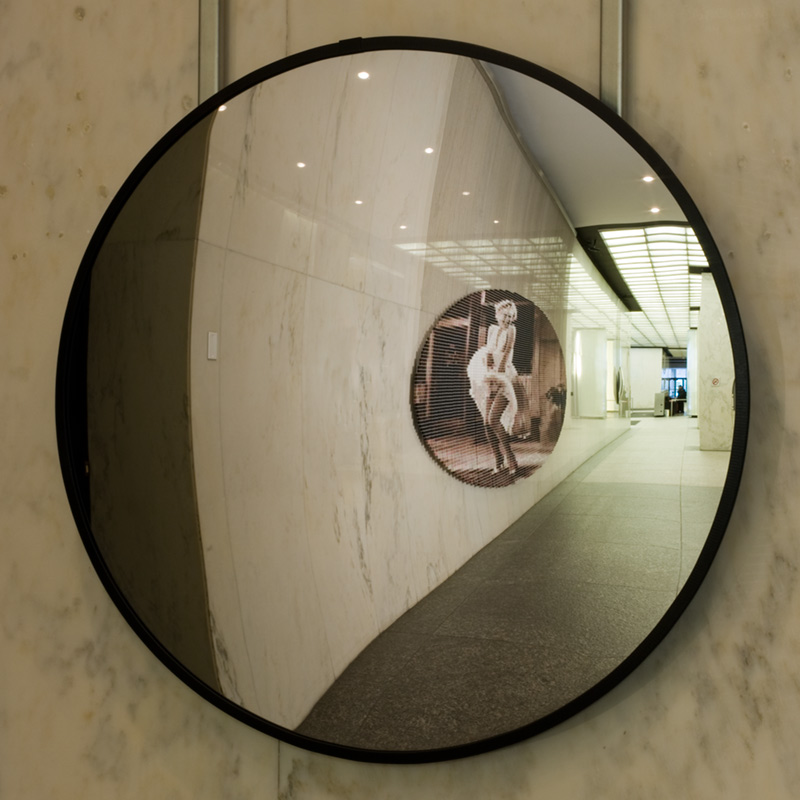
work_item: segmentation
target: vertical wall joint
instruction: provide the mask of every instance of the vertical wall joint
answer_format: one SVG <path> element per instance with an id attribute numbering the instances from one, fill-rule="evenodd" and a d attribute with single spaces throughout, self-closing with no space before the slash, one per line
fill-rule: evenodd
<path id="1" fill-rule="evenodd" d="M 624 76 L 625 58 L 625 28 L 626 0 L 601 0 L 600 61 L 600 100 L 623 117 L 625 85 Z"/>
<path id="2" fill-rule="evenodd" d="M 198 103 L 202 103 L 220 89 L 220 65 L 221 19 L 220 10 L 221 0 L 199 0 L 199 42 L 198 65 Z"/>

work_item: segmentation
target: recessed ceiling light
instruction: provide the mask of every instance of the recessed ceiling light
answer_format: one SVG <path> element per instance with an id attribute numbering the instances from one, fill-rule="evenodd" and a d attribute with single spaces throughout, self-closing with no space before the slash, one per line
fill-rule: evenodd
<path id="1" fill-rule="evenodd" d="M 358 205 L 364 204 L 363 203 L 363 201 L 361 200 L 355 200 L 355 204 Z"/>
<path id="2" fill-rule="evenodd" d="M 432 154 L 434 151 L 435 150 L 431 147 L 428 147 L 423 151 L 427 154 Z"/>
<path id="3" fill-rule="evenodd" d="M 225 111 L 227 108 L 227 106 L 223 104 L 223 105 L 220 106 L 218 110 L 221 111 Z"/>
<path id="4" fill-rule="evenodd" d="M 497 219 L 493 220 L 494 224 L 499 224 L 499 220 Z"/>
<path id="5" fill-rule="evenodd" d="M 407 229 L 407 225 L 399 225 L 400 229 L 403 230 Z"/>
<path id="6" fill-rule="evenodd" d="M 299 162 L 297 162 L 297 167 L 300 168 L 304 168 L 306 165 L 306 163 L 301 161 Z"/>
<path id="7" fill-rule="evenodd" d="M 651 213 L 656 214 L 660 213 L 660 208 L 655 206 L 650 209 L 650 211 Z"/>
<path id="8" fill-rule="evenodd" d="M 464 196 L 469 196 L 470 194 L 470 192 L 468 191 L 463 191 L 462 194 Z"/>
<path id="9" fill-rule="evenodd" d="M 362 71 L 358 73 L 358 78 L 365 80 L 369 79 L 370 75 L 367 71 Z"/>
<path id="10" fill-rule="evenodd" d="M 655 179 L 653 176 L 649 175 L 642 177 L 643 181 L 647 183 L 653 182 Z"/>

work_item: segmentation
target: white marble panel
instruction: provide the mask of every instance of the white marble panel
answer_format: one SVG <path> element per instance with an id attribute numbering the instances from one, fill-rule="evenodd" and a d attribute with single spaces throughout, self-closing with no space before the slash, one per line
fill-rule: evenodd
<path id="1" fill-rule="evenodd" d="M 374 298 L 365 309 L 357 348 L 349 356 L 359 367 L 359 392 L 348 401 L 358 401 L 362 409 L 361 448 L 365 472 L 365 555 L 370 571 L 371 599 L 378 631 L 383 630 L 426 593 L 425 574 L 415 548 L 416 540 L 426 537 L 430 526 L 414 527 L 408 509 L 414 502 L 408 491 L 408 455 L 416 444 L 410 409 L 410 377 L 416 354 L 417 343 L 414 336 L 418 312 L 404 306 Z"/>
<path id="2" fill-rule="evenodd" d="M 215 112 L 208 143 L 208 153 L 199 229 L 199 240 L 223 248 L 228 246 L 242 153 L 242 148 L 249 110 L 247 102 L 231 102 L 224 112 Z"/>
<path id="3" fill-rule="evenodd" d="M 368 251 L 365 290 L 369 294 L 416 307 L 421 290 L 422 264 L 420 259 L 397 245 L 426 241 L 446 111 L 455 63 L 453 57 L 435 53 L 402 52 L 392 59 L 395 73 L 387 131 L 373 180 L 373 207 Z M 385 56 L 380 59 L 382 69 Z"/>
<path id="4" fill-rule="evenodd" d="M 302 410 L 304 406 L 304 350 L 309 332 L 303 325 L 306 296 L 305 280 L 299 274 L 228 252 L 221 301 L 219 400 L 225 501 L 232 549 L 241 620 L 258 701 L 255 710 L 288 727 L 296 726 L 308 710 L 304 698 L 332 676 L 326 652 L 318 647 L 327 634 L 320 626 L 320 609 L 310 555 L 316 544 L 308 541 L 303 483 L 295 477 L 306 472 Z"/>
<path id="5" fill-rule="evenodd" d="M 311 167 L 302 170 L 296 164 L 314 148 L 305 141 L 324 138 L 326 118 L 318 119 L 320 106 L 328 113 L 328 105 L 315 94 L 303 105 L 294 102 L 295 95 L 302 97 L 315 87 L 318 73 L 313 66 L 290 79 L 282 75 L 233 99 L 216 116 L 209 149 L 209 164 L 201 228 L 201 239 L 224 245 L 234 251 L 275 264 L 302 271 L 306 269 L 312 227 L 310 211 L 316 189 L 316 171 Z M 277 110 L 297 108 L 293 114 Z"/>
<path id="6" fill-rule="evenodd" d="M 704 273 L 702 279 L 701 305 L 697 335 L 698 361 L 698 416 L 700 436 L 700 449 L 705 450 L 730 450 L 733 432 L 734 416 L 734 367 L 726 323 L 718 292 L 712 274 Z"/>
<path id="7" fill-rule="evenodd" d="M 576 413 L 582 417 L 604 418 L 606 414 L 606 406 L 605 387 L 608 379 L 607 354 L 608 347 L 606 330 L 602 329 L 584 329 L 574 330 L 575 366 L 575 374 L 573 380 L 573 389 L 576 401 Z"/>
<path id="8" fill-rule="evenodd" d="M 308 356 L 301 365 L 302 393 L 298 407 L 301 411 L 304 478 L 302 502 L 326 630 L 330 632 L 330 648 L 334 653 L 334 674 L 338 674 L 377 632 L 372 599 L 373 585 L 367 538 L 373 535 L 371 524 L 371 457 L 368 431 L 369 415 L 365 394 L 369 365 L 362 365 L 356 357 L 364 331 L 364 322 L 371 310 L 372 300 L 359 293 L 319 281 L 308 281 L 305 313 L 304 348 Z"/>
<path id="9" fill-rule="evenodd" d="M 236 556 L 229 527 L 225 495 L 221 426 L 219 351 L 215 360 L 209 358 L 209 332 L 219 336 L 222 324 L 221 299 L 224 285 L 225 249 L 198 242 L 192 293 L 192 313 L 190 339 L 191 436 L 194 453 L 194 477 L 200 526 L 205 562 L 210 624 L 221 694 L 239 703 L 254 708 L 258 708 L 258 695 L 249 656 L 236 579 Z"/>
<path id="10" fill-rule="evenodd" d="M 313 237 L 314 223 L 303 213 L 271 197 L 257 189 L 252 189 L 246 181 L 237 183 L 237 194 L 234 201 L 230 235 L 228 246 L 230 250 L 268 263 L 302 272 L 307 270 L 310 245 Z"/>
<path id="11" fill-rule="evenodd" d="M 661 391 L 661 374 L 663 359 L 663 352 L 661 348 L 632 348 L 630 357 L 631 365 L 631 386 L 632 408 L 642 410 L 653 410 L 655 394 Z"/>
<path id="12" fill-rule="evenodd" d="M 338 61 L 321 61 L 277 76 L 258 85 L 245 96 L 237 97 L 233 102 L 247 106 L 247 123 L 242 142 L 242 156 L 239 179 L 241 184 L 310 220 L 314 217 L 320 185 L 325 176 L 325 148 L 331 128 L 335 123 L 336 104 L 340 82 Z"/>
<path id="13" fill-rule="evenodd" d="M 698 373 L 697 358 L 697 330 L 693 329 L 689 331 L 687 345 L 687 400 L 685 406 L 685 412 L 693 417 L 697 417 L 697 395 L 696 388 L 698 385 L 697 377 Z"/>
<path id="14" fill-rule="evenodd" d="M 365 53 L 339 59 L 329 66 L 329 73 L 337 79 L 329 94 L 331 113 L 330 124 L 320 150 L 320 175 L 315 202 L 315 226 L 309 271 L 314 276 L 360 291 L 365 290 L 367 273 L 367 256 L 379 185 L 376 181 L 384 143 L 389 129 L 393 90 L 399 54 L 391 52 L 386 60 L 382 54 Z M 364 81 L 357 76 L 362 71 L 370 77 Z M 364 131 L 371 131 L 369 136 L 363 137 Z"/>
<path id="15" fill-rule="evenodd" d="M 205 177 L 204 191 L 199 236 L 200 241 L 219 247 L 226 248 L 232 220 L 232 212 L 237 184 L 235 172 L 231 173 L 226 168 L 228 164 L 221 168 L 215 160 L 209 159 Z"/>

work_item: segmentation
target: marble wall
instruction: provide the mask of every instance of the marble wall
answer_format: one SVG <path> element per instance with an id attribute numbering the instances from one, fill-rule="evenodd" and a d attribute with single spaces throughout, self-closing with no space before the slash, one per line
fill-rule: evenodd
<path id="1" fill-rule="evenodd" d="M 663 352 L 661 348 L 631 348 L 631 379 L 632 409 L 641 410 L 652 410 L 654 402 L 654 395 L 661 390 L 661 373 L 663 361 Z"/>
<path id="2" fill-rule="evenodd" d="M 730 342 L 718 293 L 712 276 L 708 272 L 702 275 L 701 306 L 697 335 L 697 410 L 701 450 L 730 450 L 733 433 L 734 411 L 734 367 L 731 355 Z"/>
<path id="3" fill-rule="evenodd" d="M 460 555 L 426 552 L 438 534 L 420 525 L 420 543 L 414 543 L 403 487 L 407 452 L 401 440 L 413 432 L 408 413 L 409 379 L 415 353 L 422 261 L 399 248 L 401 221 L 425 237 L 438 155 L 425 157 L 425 145 L 439 146 L 453 64 L 434 53 L 417 61 L 395 52 L 322 62 L 259 86 L 218 113 L 213 132 L 193 296 L 204 312 L 194 316 L 193 335 L 199 356 L 192 365 L 194 439 L 200 443 L 219 436 L 220 455 L 205 446 L 196 471 L 205 488 L 199 495 L 203 534 L 208 544 L 209 600 L 218 633 L 218 658 L 226 662 L 227 693 L 258 713 L 289 728 L 297 726 L 332 681 L 373 637 L 427 590 L 426 563 Z M 208 328 L 220 331 L 220 361 L 209 363 L 201 352 Z M 355 76 L 362 69 L 371 74 L 365 82 Z M 422 575 L 409 570 L 420 559 Z M 390 170 L 398 160 L 406 169 Z"/>
<path id="4" fill-rule="evenodd" d="M 575 330 L 573 335 L 574 359 L 573 393 L 576 416 L 592 418 L 602 418 L 606 416 L 607 401 L 606 392 L 608 381 L 608 333 L 603 329 L 584 328 Z"/>
<path id="5" fill-rule="evenodd" d="M 92 273 L 89 307 L 86 385 L 88 428 L 88 490 L 92 531 L 103 557 L 120 588 L 149 631 L 208 685 L 219 689 L 208 621 L 205 573 L 194 477 L 187 367 L 193 277 L 210 122 L 205 121 L 166 153 L 135 190 L 101 246 Z"/>
<path id="6" fill-rule="evenodd" d="M 687 345 L 687 395 L 686 412 L 692 416 L 697 416 L 697 395 L 693 388 L 697 386 L 698 373 L 697 332 L 697 328 L 689 331 L 689 335 Z"/>
<path id="7" fill-rule="evenodd" d="M 534 474 L 506 488 L 489 490 L 456 481 L 428 457 L 412 419 L 409 395 L 417 352 L 428 329 L 452 302 L 486 287 L 517 292 L 535 301 L 557 324 L 568 364 L 572 337 L 568 309 L 582 306 L 568 291 L 570 255 L 575 243 L 571 230 L 509 130 L 484 76 L 471 60 L 435 53 L 391 51 L 360 54 L 314 64 L 257 86 L 218 111 L 212 130 L 194 290 L 191 414 L 200 517 L 216 652 L 225 694 L 272 721 L 293 729 L 362 649 L 604 445 L 628 429 L 627 419 L 605 415 L 606 330 L 596 331 L 599 370 L 589 393 L 595 405 L 579 414 L 595 421 L 566 419 L 557 448 Z M 526 244 L 528 252 L 513 265 L 507 256 L 497 272 L 472 272 L 466 256 L 438 254 L 456 241 L 463 246 Z M 542 393 L 563 381 L 560 352 L 553 377 L 541 367 Z M 204 351 L 209 330 L 219 333 L 219 360 L 208 360 Z M 537 394 L 530 414 L 548 423 Z"/>
<path id="8" fill-rule="evenodd" d="M 60 479 L 53 420 L 54 375 L 61 317 L 82 251 L 110 198 L 147 147 L 196 102 L 196 3 L 85 1 L 80 7 L 46 1 L 3 5 L 0 140 L 0 316 L 6 344 L 0 356 L 4 446 L 0 576 L 0 755 L 0 795 L 10 797 L 297 798 L 454 797 L 751 798 L 790 799 L 799 793 L 800 698 L 796 664 L 800 638 L 797 474 L 800 467 L 800 364 L 797 353 L 796 218 L 800 209 L 797 155 L 800 12 L 791 0 L 721 0 L 629 3 L 628 120 L 660 151 L 698 203 L 722 252 L 742 312 L 752 368 L 753 410 L 747 461 L 731 525 L 710 573 L 684 617 L 646 662 L 612 693 L 573 719 L 534 740 L 491 754 L 452 763 L 392 767 L 346 762 L 281 745 L 215 710 L 177 681 L 132 634 L 105 594 L 78 540 Z M 257 3 L 237 0 L 229 4 L 230 78 L 289 52 L 351 36 L 405 33 L 471 40 L 540 62 L 595 92 L 598 86 L 599 6 L 594 0 L 504 0 L 495 4 L 440 0 Z"/>

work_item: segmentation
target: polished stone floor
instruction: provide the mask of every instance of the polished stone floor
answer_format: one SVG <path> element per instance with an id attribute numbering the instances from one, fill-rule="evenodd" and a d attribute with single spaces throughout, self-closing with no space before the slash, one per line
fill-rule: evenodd
<path id="1" fill-rule="evenodd" d="M 697 420 L 681 416 L 635 420 L 631 430 L 603 449 L 371 643 L 330 687 L 297 730 L 307 736 L 357 747 L 391 750 L 427 750 L 477 741 L 527 724 L 555 710 L 588 689 L 622 662 L 663 616 L 694 565 L 715 514 L 728 463 L 728 453 L 700 452 Z"/>

